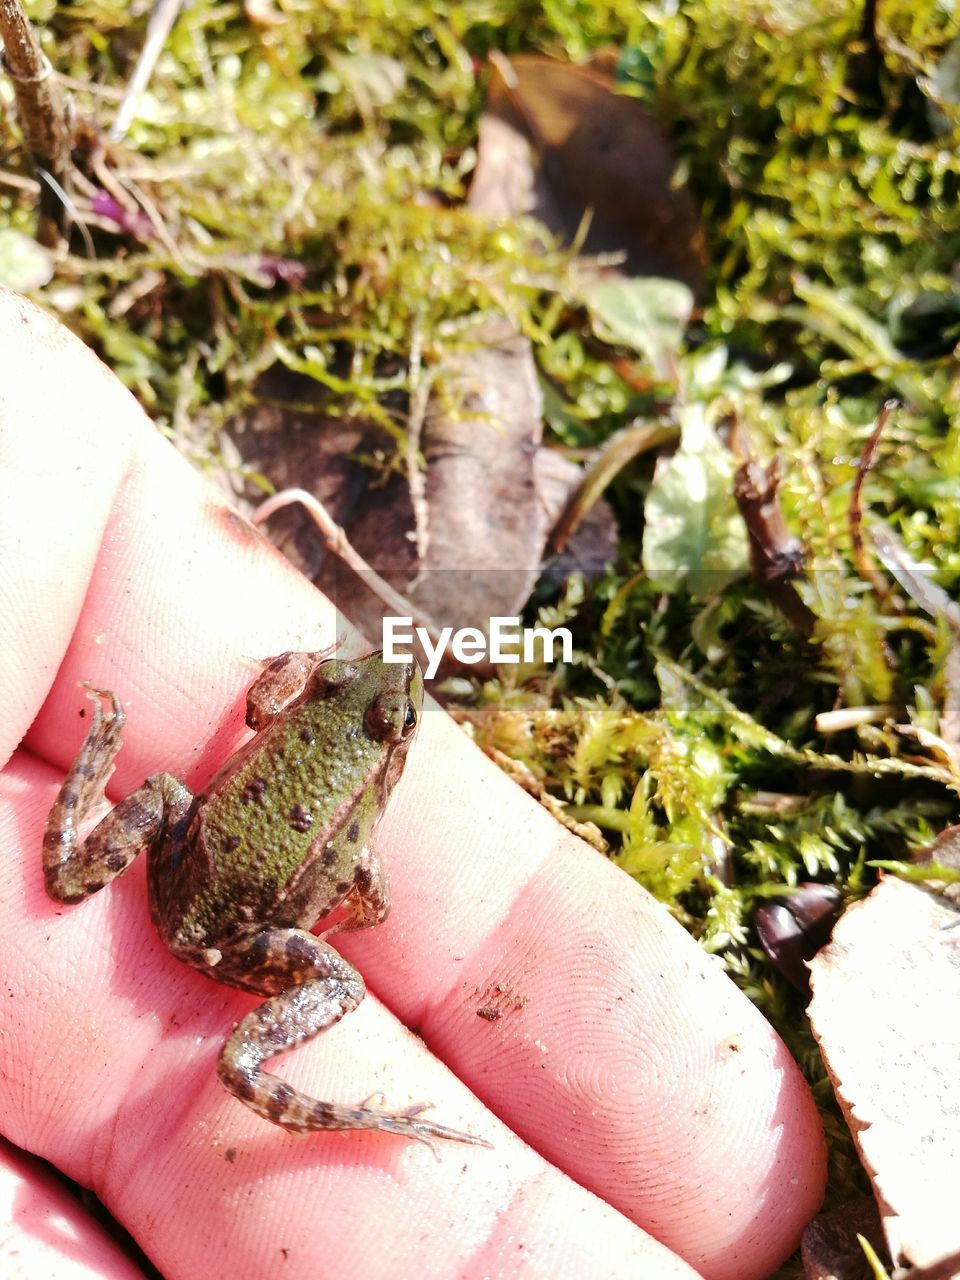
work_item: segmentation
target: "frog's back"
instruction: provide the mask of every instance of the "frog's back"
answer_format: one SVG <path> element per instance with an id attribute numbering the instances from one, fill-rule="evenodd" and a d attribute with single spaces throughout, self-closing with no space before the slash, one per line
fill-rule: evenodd
<path id="1" fill-rule="evenodd" d="M 362 679 L 328 697 L 305 697 L 242 748 L 196 800 L 179 865 L 173 871 L 167 926 L 177 941 L 190 946 L 212 945 L 235 925 L 249 922 L 309 926 L 343 899 L 353 884 L 357 857 L 379 813 L 379 783 L 384 757 L 383 744 L 371 738 L 364 726 L 364 713 L 372 694 Z"/>

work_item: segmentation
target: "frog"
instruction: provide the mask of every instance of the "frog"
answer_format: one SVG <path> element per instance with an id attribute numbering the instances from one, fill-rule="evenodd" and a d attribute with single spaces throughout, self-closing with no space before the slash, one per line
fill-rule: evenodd
<path id="1" fill-rule="evenodd" d="M 263 1068 L 265 1061 L 320 1034 L 358 1006 L 365 994 L 364 978 L 327 940 L 334 933 L 378 925 L 386 918 L 391 904 L 386 873 L 371 838 L 401 774 L 423 710 L 423 677 L 416 660 L 386 662 L 381 650 L 355 660 L 333 656 L 333 651 L 288 651 L 266 660 L 247 693 L 246 723 L 253 733 L 197 795 L 171 773 L 155 773 L 105 815 L 81 841 L 78 829 L 101 804 L 122 740 L 126 715 L 117 694 L 84 682 L 93 706 L 91 724 L 48 816 L 43 843 L 44 884 L 49 897 L 61 904 L 79 903 L 122 875 L 145 848 L 150 918 L 172 955 L 213 979 L 264 998 L 236 1024 L 219 1053 L 216 1073 L 226 1089 L 258 1115 L 287 1131 L 376 1130 L 432 1144 L 436 1139 L 488 1147 L 486 1140 L 427 1119 L 427 1102 L 392 1112 L 371 1105 L 377 1094 L 354 1106 L 311 1098 Z M 333 920 L 323 932 L 310 931 L 329 916 Z"/>

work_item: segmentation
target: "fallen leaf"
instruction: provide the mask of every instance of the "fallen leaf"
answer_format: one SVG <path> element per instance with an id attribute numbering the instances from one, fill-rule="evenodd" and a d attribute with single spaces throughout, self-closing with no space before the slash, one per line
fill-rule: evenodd
<path id="1" fill-rule="evenodd" d="M 956 631 L 960 631 L 960 607 L 933 578 L 933 566 L 921 564 L 915 561 L 890 527 L 880 520 L 872 520 L 869 525 L 869 533 L 880 561 L 910 598 L 932 617 L 941 618 Z"/>
<path id="2" fill-rule="evenodd" d="M 704 235 L 689 190 L 675 185 L 673 153 L 658 124 L 636 100 L 616 91 L 611 75 L 536 55 L 505 57 L 493 54 L 485 115 L 481 121 L 478 157 L 469 203 L 476 211 L 499 215 L 531 213 L 562 239 L 587 255 L 620 254 L 623 275 L 668 277 L 684 282 L 696 296 L 703 290 Z"/>
<path id="3" fill-rule="evenodd" d="M 537 212 L 537 169 L 530 141 L 518 125 L 489 110 L 482 115 L 478 125 L 477 160 L 471 181 L 466 205 L 476 214 L 492 218 L 508 218 Z"/>
<path id="4" fill-rule="evenodd" d="M 487 329 L 474 349 L 447 358 L 436 374 L 420 443 L 425 463 L 423 524 L 425 536 L 418 560 L 415 544 L 407 537 L 409 571 L 393 579 L 421 611 L 445 625 L 482 627 L 491 616 L 515 616 L 524 605 L 537 578 L 548 529 L 548 515 L 537 494 L 534 465 L 542 434 L 542 397 L 530 345 L 504 321 Z M 374 565 L 383 548 L 382 508 L 365 504 L 348 529 L 354 548 Z M 410 529 L 415 521 L 406 484 L 392 495 Z"/>
<path id="5" fill-rule="evenodd" d="M 818 1215 L 806 1228 L 802 1236 L 801 1253 L 805 1276 L 810 1280 L 864 1280 L 868 1274 L 867 1261 L 859 1237 L 866 1238 L 878 1254 L 883 1252 L 882 1231 L 876 1204 L 867 1196 Z"/>
<path id="6" fill-rule="evenodd" d="M 354 457 L 394 448 L 375 424 L 327 417 L 323 412 L 324 392 L 311 379 L 279 367 L 263 378 L 256 389 L 263 398 L 231 423 L 227 443 L 238 463 L 262 475 L 277 489 L 300 487 L 311 491 L 345 530 L 355 550 L 421 612 L 443 625 L 483 627 L 491 616 L 518 616 L 542 570 L 547 533 L 583 473 L 577 465 L 542 447 L 541 393 L 529 343 L 504 322 L 488 328 L 476 348 L 449 359 L 436 375 L 419 445 L 426 463 L 422 518 L 425 536 L 419 556 L 408 478 L 398 475 L 381 487 L 369 487 L 370 471 Z M 294 506 L 270 518 L 269 535 L 372 641 L 381 633 L 382 606 L 360 582 L 333 559 L 309 518 Z M 608 506 L 598 503 L 566 550 L 561 566 L 595 574 L 614 557 L 617 536 Z M 251 503 L 263 495 L 250 489 L 246 495 Z"/>
<path id="7" fill-rule="evenodd" d="M 835 927 L 831 941 L 810 963 L 813 1000 L 809 1009 L 810 1020 L 839 1101 L 874 1190 L 890 1255 L 896 1265 L 933 1266 L 960 1250 L 960 1222 L 956 1210 L 960 1166 L 960 910 L 933 891 L 887 876 L 865 900 L 849 908 Z"/>

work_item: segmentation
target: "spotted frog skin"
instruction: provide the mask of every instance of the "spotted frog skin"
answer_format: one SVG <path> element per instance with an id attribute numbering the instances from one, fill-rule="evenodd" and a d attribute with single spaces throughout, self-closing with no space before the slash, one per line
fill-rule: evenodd
<path id="1" fill-rule="evenodd" d="M 120 746 L 125 716 L 116 694 L 87 686 L 95 703 L 92 724 L 49 814 L 43 848 L 46 891 L 58 902 L 75 903 L 104 887 L 147 848 L 150 911 L 158 932 L 174 955 L 216 980 L 266 998 L 236 1026 L 220 1053 L 217 1070 L 224 1086 L 259 1115 L 291 1131 L 375 1129 L 429 1142 L 439 1138 L 486 1146 L 485 1141 L 424 1119 L 425 1104 L 397 1112 L 313 1100 L 262 1068 L 267 1059 L 319 1034 L 359 1004 L 366 992 L 361 975 L 324 940 L 333 933 L 378 924 L 390 910 L 387 883 L 379 858 L 366 844 L 399 777 L 422 711 L 423 680 L 416 662 L 386 664 L 379 652 L 349 662 L 323 653 L 288 652 L 269 660 L 248 693 L 246 721 L 256 733 L 197 795 L 168 773 L 157 773 L 122 801 L 80 843 L 76 828 L 100 800 Z M 346 913 L 318 938 L 307 930 L 338 907 Z"/>

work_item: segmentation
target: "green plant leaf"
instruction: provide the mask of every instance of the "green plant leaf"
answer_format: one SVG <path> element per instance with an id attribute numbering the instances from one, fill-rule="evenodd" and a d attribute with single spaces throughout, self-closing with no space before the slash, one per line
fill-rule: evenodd
<path id="1" fill-rule="evenodd" d="M 7 228 L 0 231 L 0 282 L 15 290 L 26 292 L 40 288 L 52 278 L 53 266 L 49 252 L 39 245 L 34 239 L 15 229 Z"/>
<path id="2" fill-rule="evenodd" d="M 649 579 L 664 591 L 673 592 L 684 584 L 694 596 L 703 596 L 719 590 L 748 567 L 749 558 L 747 532 L 733 496 L 734 459 L 709 424 L 702 406 L 694 403 L 681 409 L 681 445 L 672 458 L 658 470 L 646 499 L 642 562 Z"/>
<path id="3" fill-rule="evenodd" d="M 676 280 L 651 277 L 618 280 L 604 279 L 591 284 L 586 291 L 585 297 L 595 333 L 603 340 L 612 344 L 628 346 L 645 356 L 657 378 L 671 382 L 676 382 L 675 358 L 692 311 L 694 299 L 688 287 Z"/>

